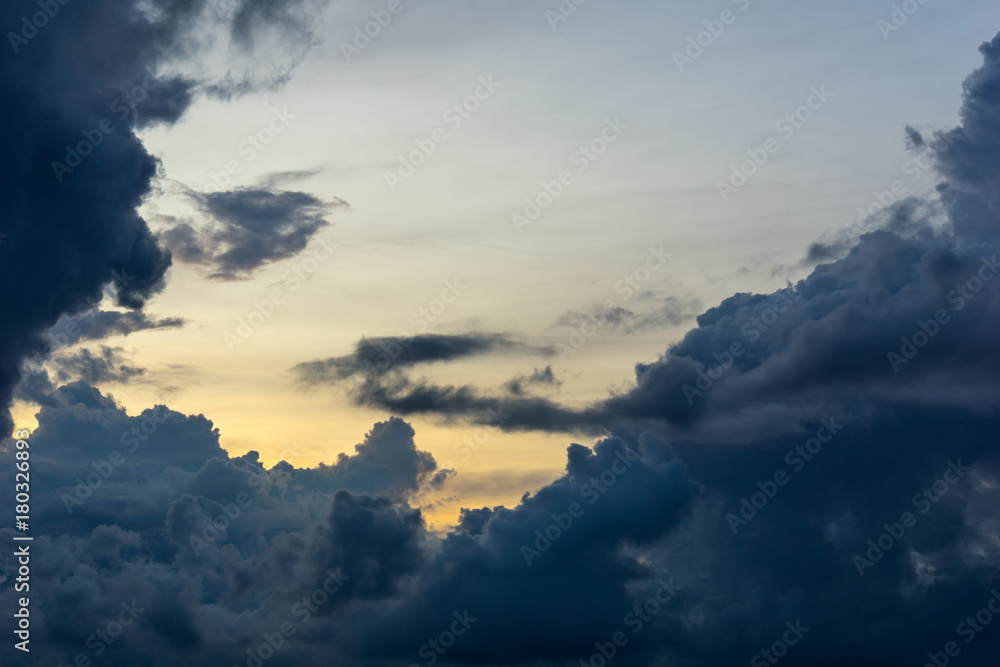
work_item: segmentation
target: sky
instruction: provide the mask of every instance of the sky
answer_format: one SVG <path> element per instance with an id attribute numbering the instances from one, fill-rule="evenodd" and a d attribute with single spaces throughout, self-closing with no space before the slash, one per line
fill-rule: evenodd
<path id="1" fill-rule="evenodd" d="M 985 664 L 1000 642 L 986 618 L 1000 612 L 997 429 L 997 212 L 1000 207 L 1000 11 L 989 1 L 777 5 L 756 0 L 651 3 L 197 0 L 13 1 L 1 8 L 5 137 L 0 199 L 0 420 L 6 433 L 31 433 L 0 442 L 0 467 L 14 492 L 17 452 L 31 446 L 31 655 L 4 634 L 9 664 L 302 665 L 523 665 L 885 664 Z M 5 564 L 0 590 L 3 613 L 17 604 L 15 505 L 0 505 Z M 99 634 L 123 614 L 120 638 Z"/>

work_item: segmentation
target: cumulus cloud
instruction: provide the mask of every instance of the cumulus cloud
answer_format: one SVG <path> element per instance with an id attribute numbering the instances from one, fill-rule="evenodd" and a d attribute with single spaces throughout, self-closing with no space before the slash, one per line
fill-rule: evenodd
<path id="1" fill-rule="evenodd" d="M 58 388 L 59 404 L 41 408 L 38 429 L 31 435 L 34 467 L 48 471 L 35 485 L 36 542 L 52 565 L 36 570 L 40 597 L 34 619 L 39 655 L 59 661 L 87 652 L 86 637 L 115 618 L 122 600 L 145 610 L 107 656 L 113 661 L 200 665 L 224 661 L 245 663 L 247 649 L 259 646 L 262 636 L 291 621 L 298 631 L 282 650 L 280 665 L 317 660 L 333 651 L 347 664 L 393 664 L 414 654 L 441 622 L 447 628 L 453 612 L 492 615 L 495 624 L 455 655 L 477 656 L 486 651 L 502 656 L 537 653 L 539 644 L 503 648 L 500 629 L 524 613 L 529 626 L 546 619 L 562 619 L 552 633 L 558 643 L 541 654 L 566 655 L 588 641 L 578 622 L 593 629 L 614 618 L 610 608 L 594 616 L 595 605 L 556 614 L 579 579 L 600 582 L 594 598 L 609 606 L 627 600 L 624 584 L 647 567 L 619 550 L 651 545 L 680 521 L 698 488 L 669 447 L 653 438 L 608 439 L 591 448 L 570 446 L 566 474 L 514 508 L 469 510 L 459 529 L 442 542 L 427 531 L 420 511 L 407 505 L 410 492 L 441 473 L 430 455 L 417 449 L 412 428 L 398 418 L 376 425 L 352 455 L 342 455 L 335 465 L 301 470 L 283 462 L 265 470 L 255 452 L 232 458 L 219 447 L 219 431 L 203 416 L 184 416 L 161 405 L 133 416 L 91 386 L 80 382 Z M 535 530 L 546 530 L 553 512 L 572 512 L 578 525 L 550 547 L 536 543 Z M 335 575 L 342 581 L 335 593 L 312 607 L 300 603 Z M 0 602 L 9 602 L 14 589 L 0 584 Z M 636 493 L 647 500 L 643 513 L 631 506 Z M 12 466 L 12 457 L 4 457 L 0 469 Z"/>

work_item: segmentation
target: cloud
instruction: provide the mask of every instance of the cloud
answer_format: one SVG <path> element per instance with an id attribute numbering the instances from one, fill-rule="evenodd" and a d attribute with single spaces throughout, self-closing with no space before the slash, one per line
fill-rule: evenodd
<path id="1" fill-rule="evenodd" d="M 364 376 L 369 380 L 388 373 L 402 370 L 421 364 L 455 361 L 461 359 L 490 354 L 524 353 L 544 356 L 553 354 L 553 349 L 533 347 L 502 334 L 469 333 L 456 335 L 422 334 L 408 338 L 363 338 L 357 343 L 353 352 L 349 354 L 324 360 L 301 363 L 292 369 L 302 385 L 336 384 L 356 376 Z"/>
<path id="2" fill-rule="evenodd" d="M 413 379 L 408 372 L 414 367 L 423 364 L 454 361 L 490 354 L 527 354 L 552 357 L 555 348 L 534 346 L 515 340 L 507 335 L 470 333 L 454 335 L 424 334 L 408 338 L 373 338 L 360 340 L 351 354 L 298 364 L 292 370 L 301 386 L 312 387 L 328 384 L 345 386 L 348 395 L 357 405 L 375 408 L 403 416 L 418 414 L 433 415 L 449 419 L 467 419 L 483 425 L 502 425 L 507 430 L 550 430 L 560 432 L 601 432 L 601 426 L 583 413 L 560 406 L 549 399 L 524 395 L 526 384 L 559 386 L 551 369 L 536 370 L 531 376 L 519 376 L 506 383 L 502 394 L 493 395 L 473 386 L 439 386 L 425 379 Z"/>
<path id="3" fill-rule="evenodd" d="M 60 565 L 36 573 L 49 584 L 47 613 L 36 605 L 40 652 L 51 658 L 85 652 L 87 636 L 108 624 L 107 617 L 123 599 L 149 611 L 115 646 L 113 660 L 135 661 L 144 656 L 169 665 L 191 660 L 194 651 L 196 664 L 209 664 L 221 654 L 232 662 L 244 654 L 248 628 L 263 631 L 286 620 L 302 620 L 289 612 L 294 603 L 324 580 L 328 569 L 341 569 L 349 576 L 335 603 L 317 612 L 320 618 L 343 606 L 394 595 L 404 578 L 418 571 L 428 554 L 426 532 L 419 512 L 408 509 L 402 499 L 438 471 L 432 456 L 415 448 L 412 428 L 398 419 L 376 425 L 352 455 L 342 455 L 335 465 L 306 470 L 282 462 L 265 471 L 255 452 L 233 459 L 219 447 L 219 431 L 203 416 L 186 416 L 160 406 L 133 416 L 87 383 L 77 382 L 57 389 L 58 400 L 40 409 L 38 429 L 31 436 L 34 466 L 47 472 L 33 487 L 39 541 Z M 6 603 L 14 590 L 0 584 L 0 598 Z M 4 474 L 13 471 L 13 457 L 2 457 Z M 264 604 L 243 605 L 263 593 L 268 597 Z M 206 599 L 193 594 L 198 588 L 215 590 Z M 210 617 L 224 626 L 202 626 Z"/>
<path id="4" fill-rule="evenodd" d="M 73 354 L 58 356 L 53 359 L 51 364 L 54 369 L 57 381 L 63 383 L 80 380 L 92 385 L 110 382 L 124 383 L 145 373 L 146 369 L 132 366 L 124 356 L 122 348 L 101 346 L 99 356 L 87 349 L 83 349 Z"/>
<path id="5" fill-rule="evenodd" d="M 53 398 L 57 388 L 52 382 L 46 370 L 38 368 L 22 369 L 21 377 L 13 392 L 13 398 L 38 405 L 54 405 Z"/>
<path id="6" fill-rule="evenodd" d="M 307 193 L 266 188 L 256 188 L 210 193 L 195 193 L 191 195 L 214 222 L 205 228 L 182 222 L 162 231 L 160 237 L 180 261 L 202 265 L 209 269 L 211 278 L 225 280 L 245 279 L 267 264 L 294 256 L 303 250 L 318 231 L 329 225 L 326 216 L 332 208 L 347 206 L 344 201 L 325 202 Z"/>
<path id="7" fill-rule="evenodd" d="M 547 366 L 543 369 L 536 368 L 530 375 L 519 375 L 504 384 L 504 388 L 511 394 L 517 396 L 522 396 L 529 391 L 529 387 L 538 386 L 547 389 L 557 389 L 562 385 L 562 381 L 557 378 L 552 370 L 551 366 Z"/>
<path id="8" fill-rule="evenodd" d="M 217 19 L 228 29 L 225 40 L 218 36 L 218 48 L 226 53 L 227 66 L 225 73 L 205 83 L 201 88 L 204 94 L 226 100 L 264 90 L 278 90 L 290 80 L 293 72 L 313 47 L 319 44 L 322 27 L 321 16 L 328 3 L 324 0 L 299 0 L 288 2 L 274 2 L 270 0 L 212 0 L 206 4 L 209 8 L 209 15 Z"/>
<path id="9" fill-rule="evenodd" d="M 89 340 L 100 340 L 117 335 L 125 336 L 141 331 L 182 327 L 186 323 L 182 318 L 176 317 L 154 319 L 142 311 L 105 311 L 97 309 L 76 316 L 62 316 L 47 334 L 54 347 L 61 347 Z"/>
<path id="10" fill-rule="evenodd" d="M 580 410 L 563 406 L 548 398 L 505 393 L 492 394 L 471 385 L 436 385 L 424 379 L 414 380 L 404 373 L 397 372 L 390 375 L 368 377 L 348 389 L 348 394 L 357 405 L 378 409 L 401 415 L 432 415 L 448 420 L 461 420 L 485 426 L 496 426 L 509 431 L 544 431 L 562 433 L 602 433 L 606 431 L 606 414 L 588 408 Z"/>
<path id="11" fill-rule="evenodd" d="M 314 473 L 305 472 L 299 473 L 299 484 L 314 476 L 314 483 L 322 486 L 347 489 L 359 493 L 387 493 L 391 490 L 402 492 L 414 492 L 425 482 L 430 482 L 437 467 L 433 457 L 429 453 L 418 451 L 414 439 L 415 433 L 410 425 L 398 418 L 393 418 L 375 425 L 362 443 L 355 445 L 355 455 L 340 454 L 335 465 L 320 464 Z"/>
<path id="12" fill-rule="evenodd" d="M 33 637 L 38 643 L 36 659 L 63 660 L 87 652 L 86 638 L 116 617 L 122 601 L 145 610 L 109 652 L 111 661 L 198 665 L 244 663 L 248 652 L 285 621 L 299 630 L 281 651 L 281 659 L 300 665 L 334 653 L 347 664 L 389 664 L 408 657 L 457 612 L 476 605 L 469 615 L 490 612 L 496 624 L 462 650 L 469 657 L 488 651 L 498 656 L 537 653 L 539 644 L 523 642 L 503 648 L 501 630 L 522 614 L 518 627 L 527 628 L 548 616 L 560 649 L 588 641 L 584 634 L 615 616 L 595 609 L 625 601 L 623 583 L 643 569 L 634 558 L 616 556 L 622 544 L 649 545 L 677 525 L 698 489 L 666 445 L 646 436 L 633 443 L 611 438 L 591 449 L 570 446 L 566 474 L 511 510 L 499 508 L 468 511 L 462 527 L 441 543 L 426 530 L 420 511 L 407 506 L 408 493 L 439 473 L 431 455 L 415 448 L 412 429 L 398 418 L 376 425 L 363 441 L 334 465 L 302 470 L 283 462 L 264 470 L 255 452 L 232 458 L 219 447 L 219 431 L 203 416 L 184 416 L 161 405 L 134 416 L 84 382 L 58 388 L 59 404 L 40 409 L 38 429 L 32 434 L 33 466 L 48 471 L 34 486 L 35 545 L 51 559 L 51 566 L 37 569 L 38 602 L 33 608 Z M 588 506 L 577 526 L 529 567 L 520 548 L 551 522 L 550 513 L 571 511 L 572 502 Z M 591 605 L 555 613 L 580 580 L 599 583 Z M 335 593 L 309 605 L 301 604 L 333 574 L 346 575 Z M 9 603 L 14 588 L 0 585 L 0 603 Z M 634 511 L 635 493 L 646 499 L 644 512 Z M 0 469 L 9 473 L 14 459 L 2 457 Z M 517 600 L 531 600 L 530 607 L 517 609 Z"/>
<path id="13" fill-rule="evenodd" d="M 603 330 L 630 335 L 643 331 L 656 330 L 680 325 L 694 318 L 700 303 L 694 300 L 687 300 L 674 296 L 661 297 L 650 292 L 637 297 L 641 300 L 649 300 L 658 302 L 650 308 L 637 311 L 621 306 L 597 306 L 585 312 L 571 310 L 560 317 L 556 324 L 574 328 L 584 325 L 594 325 Z"/>
<path id="14" fill-rule="evenodd" d="M 264 176 L 260 181 L 260 187 L 268 189 L 272 189 L 279 185 L 290 182 L 294 182 L 308 179 L 323 172 L 323 169 L 315 169 L 288 171 L 271 173 Z"/>

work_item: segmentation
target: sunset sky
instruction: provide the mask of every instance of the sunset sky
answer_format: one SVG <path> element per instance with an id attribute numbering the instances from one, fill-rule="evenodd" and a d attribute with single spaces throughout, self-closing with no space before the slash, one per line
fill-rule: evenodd
<path id="1" fill-rule="evenodd" d="M 350 2 L 315 13 L 316 45 L 307 51 L 265 48 L 232 64 L 219 44 L 167 71 L 219 72 L 231 67 L 253 80 L 268 82 L 295 66 L 288 84 L 232 99 L 199 97 L 177 123 L 139 131 L 144 146 L 161 160 L 160 177 L 140 210 L 157 233 L 181 220 L 198 227 L 209 219 L 191 191 L 213 191 L 272 182 L 332 203 L 325 227 L 301 254 L 271 262 L 233 280 L 212 279 L 213 267 L 184 262 L 175 249 L 167 287 L 147 307 L 149 313 L 185 319 L 185 326 L 102 340 L 147 372 L 124 383 L 97 382 L 134 413 L 160 401 L 181 412 L 205 414 L 220 428 L 222 446 L 233 455 L 256 449 L 268 466 L 280 460 L 310 466 L 349 451 L 386 411 L 357 407 L 338 386 L 303 391 L 289 370 L 300 362 L 343 355 L 362 337 L 395 337 L 431 333 L 501 333 L 556 354 L 514 351 L 418 371 L 437 382 L 497 388 L 512 377 L 549 366 L 559 381 L 559 402 L 582 406 L 631 381 L 634 363 L 653 361 L 690 326 L 701 309 L 736 291 L 768 292 L 809 275 L 804 249 L 822 236 L 852 224 L 897 179 L 911 196 L 932 192 L 936 179 L 907 152 L 903 124 L 939 129 L 956 123 L 959 82 L 978 62 L 975 50 L 954 47 L 987 39 L 997 8 L 983 1 L 957 11 L 932 3 L 886 40 L 878 24 L 892 9 L 861 2 L 791 8 L 743 2 L 711 8 L 692 3 L 586 4 L 553 30 L 544 5 L 477 3 L 458 12 L 452 4 L 405 7 L 365 49 L 354 55 L 355 32 L 378 8 Z M 561 470 L 568 433 L 491 434 L 475 457 L 457 461 L 453 448 L 474 430 L 433 414 L 411 416 L 420 446 L 458 469 L 439 521 L 454 520 L 460 506 L 512 502 Z M 560 355 L 578 323 L 565 316 L 590 311 L 610 299 L 646 324 L 602 328 L 577 352 Z M 773 136 L 782 148 L 725 203 L 717 184 Z M 510 220 L 565 169 L 575 180 L 533 224 L 519 230 Z M 439 127 L 447 140 L 393 192 L 385 178 Z M 736 19 L 691 65 L 674 58 L 727 7 Z M 275 287 L 288 298 L 243 343 L 225 342 Z M 672 255 L 630 299 L 614 287 L 645 263 L 651 247 Z M 816 85 L 833 95 L 791 137 L 775 124 L 807 101 Z M 579 148 L 600 137 L 608 119 L 619 119 L 625 130 L 594 161 L 571 162 Z M 415 314 L 438 298 L 450 279 L 468 288 L 433 321 Z M 321 246 L 320 236 L 336 249 L 330 260 L 301 266 Z M 18 424 L 30 424 L 35 407 L 17 403 Z M 463 116 L 452 109 L 478 90 L 481 96 Z M 495 90 L 480 85 L 481 76 L 496 82 Z"/>
<path id="2" fill-rule="evenodd" d="M 801 620 L 812 629 L 787 664 L 921 664 L 956 635 L 955 623 L 1000 586 L 998 407 L 1000 293 L 994 283 L 1000 185 L 1000 9 L 995 2 L 767 3 L 757 0 L 463 2 L 276 0 L 90 0 L 65 4 L 16 0 L 2 8 L 5 163 L 0 169 L 0 304 L 0 396 L 3 427 L 31 430 L 38 653 L 53 666 L 96 655 L 87 640 L 119 604 L 137 597 L 153 610 L 107 652 L 107 665 L 313 665 L 332 654 L 347 666 L 430 665 L 425 641 L 474 606 L 484 619 L 432 662 L 447 665 L 590 665 L 631 608 L 677 578 L 668 609 L 614 650 L 621 665 L 775 664 L 758 656 Z M 256 648 L 298 598 L 339 568 L 350 576 L 337 599 L 269 659 Z M 192 539 L 241 492 L 241 477 L 265 490 L 204 550 Z M 916 526 L 868 566 L 856 560 L 902 512 L 916 508 Z M 136 432 L 143 442 L 81 499 L 78 487 Z M 564 512 L 583 527 L 543 550 L 537 540 Z M 926 519 L 909 499 L 939 478 L 948 480 Z M 996 626 L 962 656 L 970 667 L 997 651 Z M 10 543 L 14 515 L 0 505 L 0 539 Z M 13 478 L 13 440 L 4 440 L 0 470 Z M 2 614 L 16 598 L 6 573 L 0 580 Z"/>

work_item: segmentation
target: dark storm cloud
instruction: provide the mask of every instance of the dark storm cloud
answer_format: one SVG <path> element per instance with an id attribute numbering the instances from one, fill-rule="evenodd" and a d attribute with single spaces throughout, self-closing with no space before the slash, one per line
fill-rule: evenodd
<path id="1" fill-rule="evenodd" d="M 124 664 L 202 665 L 247 663 L 247 649 L 255 650 L 286 621 L 296 628 L 273 664 L 311 664 L 335 654 L 341 664 L 378 666 L 425 661 L 429 644 L 458 616 L 471 620 L 467 635 L 447 653 L 451 664 L 572 664 L 588 658 L 619 631 L 629 640 L 616 661 L 623 665 L 671 664 L 721 666 L 745 659 L 782 636 L 787 621 L 810 628 L 795 655 L 802 664 L 829 666 L 847 658 L 872 666 L 902 655 L 914 660 L 954 637 L 954 619 L 978 611 L 988 599 L 1000 561 L 992 509 L 997 499 L 996 417 L 971 417 L 963 411 L 901 411 L 864 422 L 836 423 L 832 441 L 799 471 L 783 460 L 806 436 L 761 440 L 743 448 L 667 445 L 648 433 L 607 438 L 589 448 L 574 444 L 567 449 L 566 474 L 511 507 L 468 509 L 455 530 L 439 543 L 426 531 L 419 512 L 407 506 L 404 493 L 436 469 L 431 458 L 414 447 L 412 428 L 398 420 L 376 425 L 354 454 L 322 469 L 302 470 L 283 463 L 265 470 L 254 453 L 232 459 L 218 446 L 219 431 L 204 417 L 187 417 L 160 406 L 133 417 L 91 387 L 78 384 L 61 388 L 61 406 L 42 410 L 32 439 L 33 465 L 48 472 L 37 484 L 36 539 L 48 565 L 36 571 L 40 602 L 33 626 L 40 653 L 63 662 L 86 650 L 86 637 L 112 620 L 122 600 L 147 610 L 108 657 Z M 919 522 L 861 578 L 852 559 L 907 509 Z M 740 511 L 740 496 L 751 496 L 780 468 L 793 478 L 734 535 L 725 514 Z M 910 498 L 945 475 L 949 461 L 976 461 L 924 515 Z M 962 650 L 972 662 L 997 649 L 991 634 Z M 342 582 L 331 596 L 308 598 L 334 575 Z M 0 584 L 0 602 L 11 602 L 12 587 Z M 911 554 L 917 553 L 927 569 L 915 570 Z"/>
<path id="2" fill-rule="evenodd" d="M 134 213 L 155 171 L 155 164 L 126 125 L 105 136 L 99 128 L 100 146 L 60 181 L 51 164 L 67 161 L 67 148 L 89 140 L 81 133 L 92 131 L 108 115 L 117 92 L 127 87 L 147 64 L 156 63 L 159 50 L 167 50 L 184 17 L 181 12 L 167 10 L 158 24 L 131 24 L 115 3 L 99 2 L 86 5 L 67 5 L 27 43 L 3 51 L 3 73 L 0 83 L 7 103 L 2 111 L 6 149 L 0 178 L 4 259 L 0 264 L 0 283 L 21 288 L 2 290 L 0 306 L 20 316 L 0 323 L 0 404 L 8 404 L 22 357 L 43 347 L 41 335 L 64 314 L 72 314 L 98 302 L 104 285 L 112 281 L 114 270 L 126 270 L 133 280 L 119 287 L 118 302 L 134 308 L 159 289 L 171 258 L 156 245 L 144 221 Z M 39 7 L 30 2 L 11 2 L 0 11 L 0 24 L 13 27 Z M 9 430 L 8 419 L 1 426 Z"/>
<path id="3" fill-rule="evenodd" d="M 1000 130 L 996 121 L 1000 114 L 1000 35 L 979 47 L 986 64 L 967 78 L 963 85 L 964 99 L 961 111 L 961 125 L 947 132 L 937 133 L 929 143 L 934 151 L 936 167 L 946 180 L 939 191 L 958 236 L 972 240 L 990 242 L 996 239 L 998 219 L 1000 215 Z"/>
<path id="4" fill-rule="evenodd" d="M 321 581 L 326 572 L 332 569 L 344 571 L 350 577 L 339 600 L 386 598 L 398 592 L 401 578 L 419 572 L 424 564 L 425 552 L 423 548 L 424 530 L 423 520 L 419 511 L 402 509 L 387 498 L 357 495 L 345 490 L 334 493 L 332 508 L 325 525 L 321 525 L 315 536 L 310 556 L 317 566 L 317 581 Z"/>
<path id="5" fill-rule="evenodd" d="M 362 374 L 370 379 L 384 374 L 421 364 L 453 361 L 482 355 L 504 353 L 524 353 L 544 356 L 554 354 L 554 349 L 533 347 L 502 334 L 486 334 L 470 333 L 457 335 L 422 334 L 409 338 L 363 338 L 356 345 L 354 351 L 350 354 L 319 361 L 305 362 L 292 368 L 300 383 L 307 385 L 334 384 Z"/>
<path id="6" fill-rule="evenodd" d="M 282 462 L 266 471 L 254 452 L 232 459 L 219 446 L 219 433 L 205 417 L 185 416 L 161 406 L 131 417 L 112 400 L 82 382 L 59 388 L 59 405 L 43 407 L 32 439 L 33 465 L 48 472 L 35 486 L 35 542 L 48 565 L 35 570 L 39 596 L 33 612 L 37 659 L 64 662 L 87 650 L 86 638 L 115 618 L 122 600 L 144 611 L 107 653 L 111 663 L 181 665 L 246 664 L 247 654 L 287 621 L 297 629 L 272 664 L 311 664 L 335 654 L 342 665 L 400 664 L 468 608 L 479 637 L 454 653 L 480 663 L 483 656 L 565 657 L 590 649 L 590 634 L 616 624 L 617 606 L 628 602 L 625 582 L 654 572 L 620 548 L 648 548 L 680 522 L 699 489 L 667 446 L 646 435 L 634 441 L 612 437 L 590 448 L 570 446 L 566 475 L 514 507 L 469 511 L 461 529 L 441 543 L 426 530 L 421 513 L 405 504 L 407 493 L 440 474 L 431 456 L 415 447 L 412 428 L 397 418 L 375 426 L 352 456 L 342 456 L 337 464 L 304 471 Z M 536 543 L 536 530 L 546 531 L 553 513 L 573 512 L 575 525 L 550 547 Z M 585 580 L 590 601 L 567 612 L 561 608 Z M 333 594 L 310 597 L 334 578 L 340 582 Z M 14 589 L 0 582 L 0 603 L 9 603 Z M 504 647 L 505 627 L 517 632 L 518 642 Z M 0 465 L 5 475 L 13 460 L 6 456 Z M 635 498 L 643 498 L 643 510 L 634 508 Z"/>
<path id="7" fill-rule="evenodd" d="M 645 434 L 640 439 L 608 438 L 589 448 L 574 444 L 568 448 L 565 474 L 533 495 L 527 493 L 516 508 L 479 508 L 464 512 L 460 528 L 447 537 L 406 604 L 385 614 L 365 637 L 368 649 L 396 664 L 416 656 L 421 645 L 448 627 L 450 611 L 467 611 L 479 620 L 446 656 L 456 664 L 573 664 L 595 652 L 594 643 L 608 640 L 615 631 L 628 630 L 622 620 L 638 601 L 653 595 L 661 579 L 670 580 L 672 575 L 636 558 L 636 554 L 680 525 L 699 489 L 667 445 Z M 657 620 L 655 633 L 679 634 L 679 624 L 665 613 Z M 398 628 L 379 642 L 375 639 L 390 627 Z M 428 606 L 432 613 L 419 612 L 418 605 Z"/>
<path id="8" fill-rule="evenodd" d="M 130 417 L 115 401 L 79 381 L 55 390 L 56 399 L 38 412 L 39 426 L 32 435 L 32 465 L 47 472 L 34 486 L 36 538 L 52 564 L 37 569 L 39 595 L 49 602 L 33 606 L 38 650 L 54 664 L 88 652 L 86 638 L 115 618 L 121 600 L 147 610 L 107 656 L 124 664 L 212 664 L 246 660 L 246 648 L 285 621 L 301 622 L 309 607 L 295 604 L 325 583 L 330 570 L 348 575 L 334 601 L 308 613 L 313 619 L 299 637 L 314 659 L 328 651 L 330 641 L 351 643 L 347 632 L 330 633 L 328 616 L 341 608 L 398 594 L 401 583 L 418 572 L 431 551 L 420 513 L 401 500 L 438 472 L 433 456 L 416 448 L 412 427 L 397 419 L 376 425 L 352 455 L 342 455 L 336 464 L 305 471 L 282 462 L 266 471 L 255 452 L 232 459 L 219 447 L 219 431 L 203 416 L 184 416 L 161 406 Z M 0 601 L 9 602 L 14 587 L 0 582 Z M 13 457 L 3 457 L 3 474 L 13 473 Z"/>
<path id="9" fill-rule="evenodd" d="M 160 237 L 181 261 L 204 265 L 211 271 L 211 277 L 224 280 L 251 278 L 254 271 L 272 262 L 291 257 L 302 251 L 318 231 L 330 224 L 325 218 L 332 208 L 347 206 L 344 201 L 325 202 L 307 193 L 258 188 L 211 193 L 191 193 L 193 197 L 214 222 L 206 228 L 197 228 L 187 223 L 180 223 L 161 232 Z"/>
<path id="10" fill-rule="evenodd" d="M 157 161 L 145 149 L 134 132 L 137 126 L 177 120 L 192 101 L 196 82 L 167 73 L 172 58 L 188 56 L 196 46 L 189 35 L 208 7 L 204 1 L 126 3 L 109 0 L 45 4 L 49 13 L 34 0 L 4 2 L 0 16 L 7 44 L 0 51 L 0 93 L 6 102 L 0 112 L 5 157 L 0 165 L 0 234 L 4 234 L 0 264 L 0 310 L 18 315 L 0 322 L 0 410 L 6 413 L 23 359 L 46 348 L 43 336 L 62 316 L 73 316 L 95 307 L 107 285 L 114 284 L 118 305 L 136 310 L 162 289 L 171 259 L 136 212 L 157 170 Z M 240 18 L 233 32 L 246 43 L 263 17 L 299 12 L 300 2 L 238 4 Z M 121 101 L 153 74 L 160 83 L 146 86 L 144 99 L 132 109 Z M 0 417 L 0 431 L 11 431 L 9 417 Z"/>

